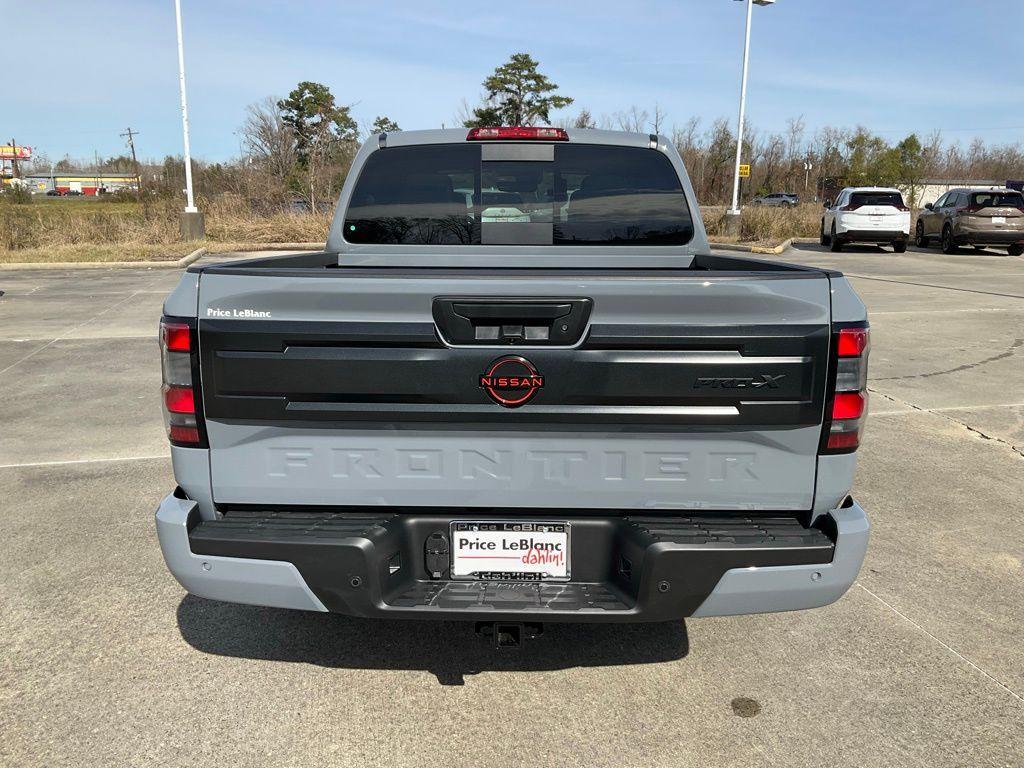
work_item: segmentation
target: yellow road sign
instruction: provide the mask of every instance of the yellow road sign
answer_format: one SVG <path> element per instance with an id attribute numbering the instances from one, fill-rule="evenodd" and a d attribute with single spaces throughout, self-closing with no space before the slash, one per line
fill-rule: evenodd
<path id="1" fill-rule="evenodd" d="M 750 178 L 750 164 L 741 164 L 739 167 L 739 176 L 742 178 Z"/>

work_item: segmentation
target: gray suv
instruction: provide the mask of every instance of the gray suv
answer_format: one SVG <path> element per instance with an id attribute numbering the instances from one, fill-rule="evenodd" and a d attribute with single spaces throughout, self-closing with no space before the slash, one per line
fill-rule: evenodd
<path id="1" fill-rule="evenodd" d="M 770 194 L 756 197 L 751 201 L 751 205 L 760 205 L 774 207 L 781 207 L 790 208 L 799 205 L 799 197 L 793 193 L 772 193 Z"/>

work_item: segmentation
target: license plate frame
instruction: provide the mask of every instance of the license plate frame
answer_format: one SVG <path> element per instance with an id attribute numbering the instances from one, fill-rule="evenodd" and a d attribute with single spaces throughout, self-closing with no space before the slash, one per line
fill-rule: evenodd
<path id="1" fill-rule="evenodd" d="M 1006 216 L 992 216 L 992 223 L 995 225 L 1006 225 Z"/>
<path id="2" fill-rule="evenodd" d="M 451 545 L 449 562 L 451 579 L 459 581 L 479 581 L 533 583 L 557 583 L 570 581 L 571 575 L 571 524 L 565 521 L 452 520 L 449 527 Z M 468 537 L 485 544 L 492 541 L 497 548 L 463 547 L 461 541 Z M 532 546 L 522 549 L 522 544 L 528 541 L 543 545 L 561 543 L 561 550 Z M 521 566 L 504 569 L 486 567 L 507 564 Z M 522 557 L 530 557 L 533 562 L 523 562 Z M 503 538 L 506 542 L 505 547 L 498 544 Z M 514 544 L 516 548 L 509 548 L 508 543 Z M 479 566 L 476 571 L 470 569 Z"/>

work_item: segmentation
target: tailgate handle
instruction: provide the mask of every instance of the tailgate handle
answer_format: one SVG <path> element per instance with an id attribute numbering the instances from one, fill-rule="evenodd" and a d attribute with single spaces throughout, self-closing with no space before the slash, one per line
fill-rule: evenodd
<path id="1" fill-rule="evenodd" d="M 505 321 L 512 320 L 520 320 L 526 323 L 533 321 L 549 323 L 553 320 L 570 314 L 573 305 L 567 303 L 551 304 L 514 303 L 502 304 L 493 304 L 483 303 L 477 304 L 460 303 L 452 305 L 455 313 L 472 321 L 485 320 Z"/>
<path id="2" fill-rule="evenodd" d="M 570 346 L 576 344 L 582 336 L 591 312 L 592 300 L 588 298 L 554 299 L 495 298 L 481 299 L 437 297 L 433 302 L 433 315 L 438 332 L 445 341 L 454 345 L 485 345 L 526 344 L 534 346 Z"/>

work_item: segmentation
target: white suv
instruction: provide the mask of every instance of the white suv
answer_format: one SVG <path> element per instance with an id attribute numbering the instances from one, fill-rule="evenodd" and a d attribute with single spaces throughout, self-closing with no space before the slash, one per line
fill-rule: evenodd
<path id="1" fill-rule="evenodd" d="M 822 245 L 830 245 L 833 252 L 839 252 L 844 244 L 854 242 L 892 245 L 896 253 L 905 253 L 909 238 L 911 216 L 900 191 L 892 188 L 864 187 L 843 188 L 833 203 L 826 202 L 822 220 L 820 241 Z"/>

